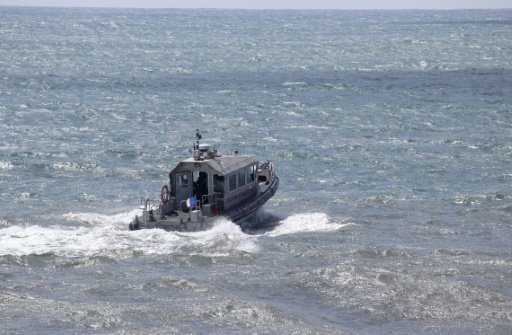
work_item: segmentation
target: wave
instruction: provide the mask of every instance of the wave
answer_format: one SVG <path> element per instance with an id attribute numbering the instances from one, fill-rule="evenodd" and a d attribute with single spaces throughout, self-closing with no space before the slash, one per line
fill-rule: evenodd
<path id="1" fill-rule="evenodd" d="M 336 231 L 350 224 L 345 224 L 334 222 L 326 213 L 304 213 L 292 215 L 283 220 L 271 231 L 266 234 L 272 237 L 291 234 L 314 232 L 331 232 Z"/>
<path id="2" fill-rule="evenodd" d="M 200 255 L 210 257 L 217 257 L 228 256 L 234 253 L 259 253 L 259 239 L 285 235 L 312 232 L 330 232 L 343 228 L 344 224 L 332 222 L 329 216 L 323 213 L 308 213 L 292 215 L 276 223 L 273 229 L 260 235 L 245 234 L 240 226 L 224 218 L 220 218 L 215 221 L 212 229 L 199 232 L 169 232 L 158 229 L 131 231 L 127 230 L 127 224 L 139 211 L 135 210 L 130 212 L 110 215 L 95 213 L 70 213 L 62 216 L 69 224 L 44 227 L 39 225 L 21 226 L 2 225 L 0 240 L 0 256 L 52 255 L 63 257 L 87 257 L 104 256 L 119 259 L 128 258 L 138 255 L 166 255 L 170 254 L 185 255 Z"/>

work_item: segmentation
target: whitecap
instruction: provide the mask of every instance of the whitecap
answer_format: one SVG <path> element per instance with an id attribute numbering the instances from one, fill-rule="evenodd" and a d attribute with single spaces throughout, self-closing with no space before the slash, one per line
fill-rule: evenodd
<path id="1" fill-rule="evenodd" d="M 7 161 L 0 161 L 0 169 L 5 170 L 10 170 L 12 167 L 12 163 Z"/>
<path id="2" fill-rule="evenodd" d="M 272 237 L 284 235 L 311 232 L 330 232 L 338 230 L 348 225 L 335 222 L 334 223 L 326 213 L 304 213 L 302 214 L 298 214 L 292 215 L 281 221 L 275 229 L 265 234 Z"/>
<path id="3" fill-rule="evenodd" d="M 307 83 L 302 81 L 299 81 L 295 82 L 286 82 L 281 85 L 285 86 L 297 86 L 306 85 Z"/>

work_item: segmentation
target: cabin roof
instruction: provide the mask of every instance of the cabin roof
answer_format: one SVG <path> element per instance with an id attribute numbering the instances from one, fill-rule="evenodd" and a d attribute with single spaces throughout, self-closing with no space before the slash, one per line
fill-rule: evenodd
<path id="1" fill-rule="evenodd" d="M 174 172 L 189 170 L 193 171 L 196 170 L 212 170 L 217 173 L 221 175 L 227 175 L 244 167 L 252 164 L 257 162 L 257 160 L 251 156 L 238 155 L 240 156 L 220 156 L 211 158 L 207 158 L 200 160 L 196 160 L 193 158 L 189 158 L 180 162 L 173 171 Z"/>

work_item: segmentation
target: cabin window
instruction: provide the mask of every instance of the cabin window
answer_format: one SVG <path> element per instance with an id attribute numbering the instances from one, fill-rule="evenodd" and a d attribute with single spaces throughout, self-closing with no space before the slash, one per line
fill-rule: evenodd
<path id="1" fill-rule="evenodd" d="M 184 174 L 179 174 L 177 180 L 178 178 L 178 186 L 181 187 L 188 187 L 188 181 L 189 177 L 188 173 L 182 173 Z"/>
<path id="2" fill-rule="evenodd" d="M 245 185 L 246 181 L 246 170 L 244 169 L 240 171 L 238 171 L 238 187 L 241 187 Z"/>
<path id="3" fill-rule="evenodd" d="M 246 172 L 247 170 L 247 183 L 251 183 L 255 181 L 255 176 L 256 166 L 254 165 L 247 167 Z"/>
<path id="4" fill-rule="evenodd" d="M 229 189 L 230 191 L 234 191 L 236 188 L 237 176 L 236 172 L 229 177 Z"/>
<path id="5" fill-rule="evenodd" d="M 213 177 L 214 185 L 214 192 L 217 193 L 224 193 L 224 176 L 216 174 L 215 173 Z"/>

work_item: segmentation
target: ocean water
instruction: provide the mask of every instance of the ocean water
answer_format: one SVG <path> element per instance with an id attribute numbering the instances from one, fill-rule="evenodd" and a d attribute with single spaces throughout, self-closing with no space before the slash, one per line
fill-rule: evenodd
<path id="1" fill-rule="evenodd" d="M 67 9 L 0 7 L 0 334 L 511 334 L 512 326 L 512 10 L 486 11 L 277 11 Z M 258 215 L 255 229 L 243 231 L 234 223 L 220 217 L 212 230 L 195 233 L 178 233 L 155 230 L 128 232 L 127 225 L 137 212 L 142 196 L 158 193 L 170 169 L 190 152 L 196 127 L 202 131 L 203 139 L 223 153 L 243 152 L 274 162 L 282 182 L 279 191 Z"/>

